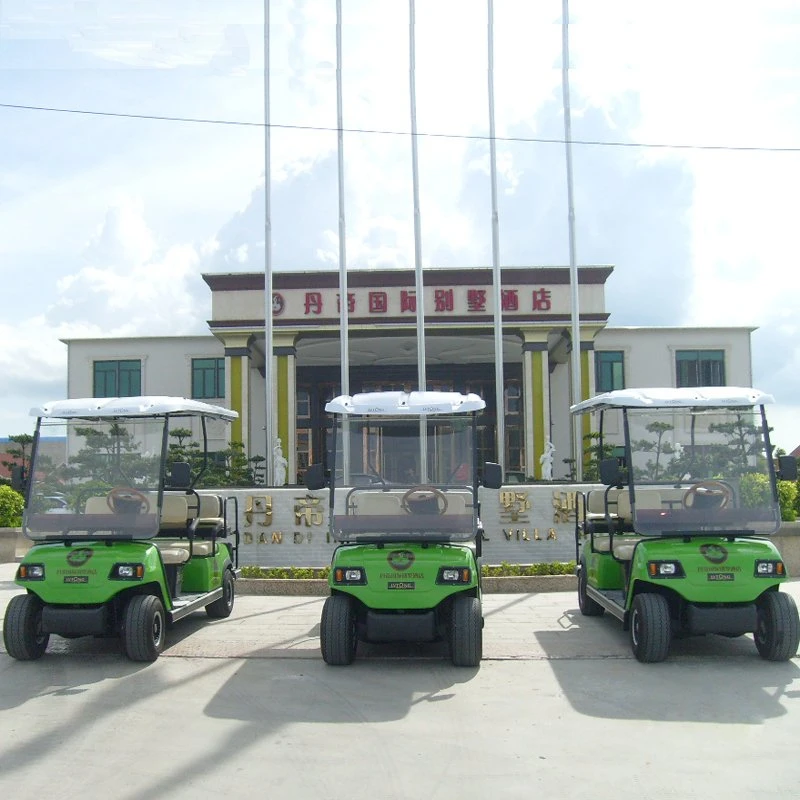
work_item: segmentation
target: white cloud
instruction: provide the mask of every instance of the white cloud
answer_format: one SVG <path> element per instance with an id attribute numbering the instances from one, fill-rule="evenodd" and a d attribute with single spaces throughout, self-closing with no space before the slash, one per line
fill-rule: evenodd
<path id="1" fill-rule="evenodd" d="M 211 263 L 225 269 L 253 269 L 263 260 L 263 130 L 258 127 L 209 126 L 0 111 L 0 146 L 4 146 L 2 263 L 19 275 L 36 275 L 35 291 L 9 295 L 7 320 L 26 332 L 8 388 L 63 370 L 64 350 L 57 337 L 203 330 L 209 299 L 198 273 Z M 783 403 L 800 389 L 795 303 L 800 281 L 794 253 L 795 191 L 800 175 L 797 155 L 654 149 L 613 150 L 575 145 L 579 260 L 617 263 L 609 288 L 608 306 L 649 323 L 651 294 L 674 323 L 759 325 L 753 341 L 755 377 Z M 800 71 L 800 33 L 789 17 L 792 4 L 680 0 L 669 4 L 622 0 L 571 0 L 573 137 L 669 143 L 794 145 L 800 132 L 796 87 Z M 16 45 L 0 52 L 9 101 L 159 115 L 259 122 L 263 114 L 261 0 L 231 0 L 225 3 L 35 3 L 4 4 L 4 38 Z M 414 253 L 409 137 L 408 4 L 345 0 L 344 7 L 344 127 L 406 134 L 345 133 L 347 252 L 350 266 L 409 266 Z M 334 4 L 326 0 L 272 2 L 271 157 L 276 267 L 338 266 Z M 420 132 L 482 136 L 488 132 L 486 0 L 417 2 L 417 112 Z M 506 0 L 495 4 L 495 105 L 498 136 L 561 138 L 561 1 Z M 419 138 L 423 262 L 473 265 L 490 259 L 488 145 L 467 138 Z M 498 141 L 501 254 L 520 263 L 567 262 L 563 146 Z"/>

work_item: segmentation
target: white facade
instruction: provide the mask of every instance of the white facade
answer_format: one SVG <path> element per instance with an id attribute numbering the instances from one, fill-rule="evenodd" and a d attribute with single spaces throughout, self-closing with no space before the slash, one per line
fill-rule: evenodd
<path id="1" fill-rule="evenodd" d="M 137 360 L 141 362 L 141 395 L 163 395 L 192 398 L 192 360 L 196 358 L 224 358 L 224 349 L 220 341 L 213 336 L 199 336 L 86 339 L 73 339 L 63 340 L 68 348 L 68 374 L 67 385 L 69 398 L 94 397 L 94 375 L 96 361 L 114 361 Z M 229 425 L 214 421 L 208 424 L 209 448 L 213 451 L 226 449 L 229 439 Z M 204 399 L 225 406 L 225 396 Z"/>
<path id="2" fill-rule="evenodd" d="M 753 329 L 748 327 L 702 328 L 666 328 L 623 327 L 601 329 L 594 340 L 594 352 L 615 351 L 623 353 L 625 387 L 676 386 L 676 355 L 680 350 L 721 350 L 724 354 L 725 384 L 749 386 L 752 378 L 750 337 Z M 92 396 L 95 361 L 135 359 L 141 360 L 141 390 L 143 394 L 162 394 L 192 397 L 192 360 L 198 358 L 224 358 L 224 346 L 214 335 L 181 337 L 148 337 L 125 339 L 78 339 L 64 340 L 68 347 L 68 392 L 70 397 Z M 550 379 L 550 438 L 555 448 L 552 476 L 556 479 L 567 478 L 568 469 L 563 460 L 569 452 L 569 372 L 564 364 L 555 369 Z M 248 455 L 263 455 L 266 448 L 263 430 L 265 391 L 263 377 L 255 373 L 249 380 L 249 396 Z M 215 428 L 211 449 L 224 449 L 227 430 Z M 225 397 L 205 398 L 223 405 L 228 405 Z M 284 455 L 291 456 L 290 448 L 284 442 Z M 593 380 L 591 394 L 595 394 L 594 370 L 590 369 Z M 290 473 L 289 482 L 294 482 Z"/>

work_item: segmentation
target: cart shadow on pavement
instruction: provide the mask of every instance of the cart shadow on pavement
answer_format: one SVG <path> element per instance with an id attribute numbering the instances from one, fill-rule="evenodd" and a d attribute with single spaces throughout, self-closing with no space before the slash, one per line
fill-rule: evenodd
<path id="1" fill-rule="evenodd" d="M 609 615 L 592 618 L 583 617 L 576 608 L 565 612 L 559 620 L 561 629 L 534 632 L 568 701 L 577 712 L 588 716 L 612 719 L 745 724 L 762 724 L 765 720 L 786 715 L 792 707 L 800 708 L 800 670 L 796 661 L 768 662 L 759 657 L 751 635 L 735 638 L 713 635 L 689 637 L 673 640 L 668 657 L 663 663 L 641 664 L 631 654 L 627 631 L 623 631 L 620 622 Z"/>
<path id="2" fill-rule="evenodd" d="M 478 668 L 460 668 L 438 660 L 409 658 L 384 660 L 379 663 L 361 660 L 347 667 L 329 667 L 319 660 L 292 661 L 256 658 L 244 660 L 239 668 L 219 689 L 204 708 L 208 717 L 237 723 L 226 739 L 217 743 L 220 752 L 250 752 L 256 759 L 261 748 L 269 741 L 274 748 L 284 742 L 289 746 L 297 733 L 297 726 L 309 725 L 330 726 L 325 736 L 335 736 L 335 753 L 355 753 L 363 749 L 363 725 L 376 725 L 370 756 L 375 774 L 390 776 L 396 769 L 396 752 L 384 745 L 377 723 L 400 721 L 415 707 L 430 704 L 447 704 L 455 695 L 457 684 L 467 682 L 477 674 Z M 180 770 L 167 775 L 154 776 L 153 781 L 138 797 L 166 796 L 186 783 L 187 777 L 198 782 L 205 771 L 214 769 L 215 759 L 199 754 L 194 761 L 183 764 Z M 290 746 L 286 758 L 299 760 L 299 769 L 306 758 L 302 754 L 292 755 Z"/>

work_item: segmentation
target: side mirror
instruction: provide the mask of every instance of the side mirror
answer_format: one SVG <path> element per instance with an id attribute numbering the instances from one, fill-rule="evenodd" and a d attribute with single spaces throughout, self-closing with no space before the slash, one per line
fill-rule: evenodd
<path id="1" fill-rule="evenodd" d="M 11 467 L 10 477 L 11 481 L 11 487 L 16 491 L 24 494 L 26 486 L 25 473 L 24 467 L 20 465 L 15 465 Z"/>
<path id="2" fill-rule="evenodd" d="M 503 481 L 503 473 L 502 468 L 499 464 L 492 462 L 485 462 L 483 468 L 482 483 L 485 487 L 495 489 L 501 488 Z"/>
<path id="3" fill-rule="evenodd" d="M 798 477 L 797 461 L 796 457 L 787 455 L 778 457 L 777 480 L 792 481 L 796 481 Z"/>
<path id="4" fill-rule="evenodd" d="M 625 475 L 623 466 L 618 458 L 614 457 L 601 460 L 599 466 L 600 481 L 605 485 L 610 486 L 622 486 L 625 482 Z"/>
<path id="5" fill-rule="evenodd" d="M 327 484 L 324 467 L 321 463 L 309 465 L 305 473 L 304 480 L 306 487 L 312 490 L 316 490 L 324 488 Z"/>
<path id="6" fill-rule="evenodd" d="M 188 489 L 191 485 L 191 472 L 189 462 L 174 462 L 171 466 L 168 484 L 170 489 Z"/>

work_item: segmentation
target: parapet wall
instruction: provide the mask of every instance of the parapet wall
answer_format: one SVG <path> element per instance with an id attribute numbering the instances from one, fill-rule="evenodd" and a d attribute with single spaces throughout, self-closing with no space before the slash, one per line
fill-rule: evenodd
<path id="1" fill-rule="evenodd" d="M 561 484 L 529 485 L 508 486 L 499 490 L 480 489 L 481 517 L 484 527 L 483 560 L 485 564 L 511 563 L 516 564 L 567 562 L 575 559 L 575 491 L 593 487 Z M 329 540 L 327 492 L 309 492 L 302 488 L 224 490 L 224 496 L 237 496 L 239 505 L 239 527 L 241 538 L 240 565 L 254 565 L 268 567 L 320 567 L 328 565 L 335 545 Z M 781 553 L 790 576 L 800 578 L 800 522 L 785 523 L 772 538 Z M 26 551 L 30 543 L 17 528 L 0 529 L 0 561 L 12 561 Z"/>
<path id="2" fill-rule="evenodd" d="M 484 528 L 483 559 L 486 564 L 563 562 L 575 560 L 575 491 L 589 486 L 568 484 L 525 484 L 505 487 L 499 490 L 479 489 L 480 517 Z M 310 491 L 299 488 L 228 490 L 224 494 L 237 496 L 239 503 L 239 528 L 241 536 L 240 565 L 317 567 L 329 565 L 335 545 L 329 537 L 328 491 Z M 335 513 L 343 513 L 344 496 L 337 498 Z"/>

